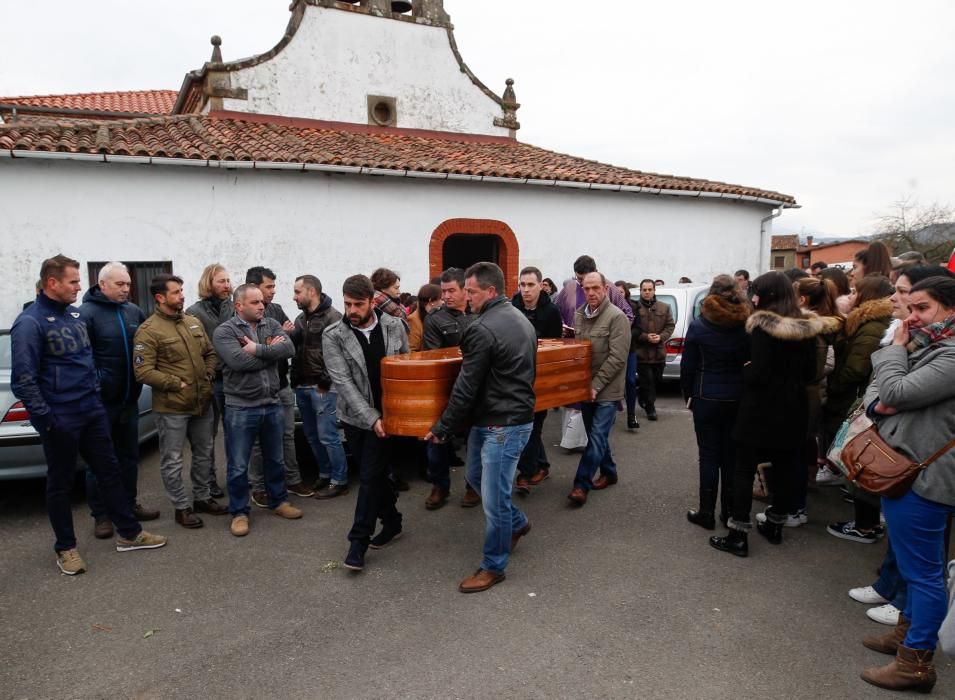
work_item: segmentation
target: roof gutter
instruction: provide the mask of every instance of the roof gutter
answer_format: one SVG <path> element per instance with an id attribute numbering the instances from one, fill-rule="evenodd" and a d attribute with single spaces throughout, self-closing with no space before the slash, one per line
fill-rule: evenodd
<path id="1" fill-rule="evenodd" d="M 62 108 L 28 105 L 16 103 L 0 103 L 0 112 L 7 111 L 11 112 L 13 118 L 11 123 L 16 123 L 18 114 L 52 114 L 94 118 L 110 118 L 125 119 L 164 116 L 166 115 L 159 113 L 123 112 L 100 110 L 90 110 L 74 108 Z"/>
<path id="2" fill-rule="evenodd" d="M 761 224 L 780 215 L 782 209 L 799 207 L 798 205 L 780 200 L 741 194 L 708 192 L 697 190 L 675 190 L 647 187 L 544 179 L 518 178 L 365 167 L 266 161 L 230 161 L 149 156 L 131 156 L 104 154 L 16 150 L 0 149 L 0 157 L 46 160 L 74 160 L 83 162 L 167 165 L 185 167 L 202 167 L 240 170 L 245 169 L 294 171 L 439 180 L 479 182 L 498 184 L 513 184 L 570 189 L 648 194 L 653 195 L 733 200 L 778 207 L 780 211 L 763 219 Z"/>

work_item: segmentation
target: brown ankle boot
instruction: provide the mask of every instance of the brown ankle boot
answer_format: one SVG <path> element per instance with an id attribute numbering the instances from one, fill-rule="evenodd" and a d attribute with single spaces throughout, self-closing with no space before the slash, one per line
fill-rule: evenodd
<path id="1" fill-rule="evenodd" d="M 862 642 L 864 646 L 872 650 L 889 655 L 895 656 L 900 645 L 903 643 L 911 623 L 900 614 L 897 625 L 892 631 L 882 635 L 865 637 Z"/>
<path id="2" fill-rule="evenodd" d="M 863 680 L 878 687 L 891 690 L 914 690 L 924 693 L 930 693 L 936 682 L 936 674 L 933 659 L 933 651 L 910 649 L 900 644 L 896 657 L 891 663 L 885 666 L 866 669 L 861 675 Z"/>

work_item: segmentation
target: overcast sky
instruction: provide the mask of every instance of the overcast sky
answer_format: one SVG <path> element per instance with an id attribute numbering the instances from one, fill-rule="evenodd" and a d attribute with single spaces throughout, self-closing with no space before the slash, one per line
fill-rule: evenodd
<path id="1" fill-rule="evenodd" d="M 542 147 L 641 170 L 721 180 L 794 194 L 803 209 L 785 212 L 775 230 L 846 236 L 873 232 L 874 215 L 905 195 L 926 203 L 955 204 L 955 3 L 945 0 L 805 0 L 794 2 L 684 0 L 680 2 L 629 0 L 445 0 L 463 57 L 478 77 L 499 94 L 507 77 L 513 77 L 521 107 L 519 139 Z M 78 3 L 7 3 L 4 9 L 3 58 L 0 62 L 0 96 L 112 90 L 179 88 L 184 74 L 210 57 L 209 35 L 221 34 L 226 61 L 267 51 L 280 39 L 288 20 L 289 0 L 166 0 L 162 3 L 92 0 Z"/>

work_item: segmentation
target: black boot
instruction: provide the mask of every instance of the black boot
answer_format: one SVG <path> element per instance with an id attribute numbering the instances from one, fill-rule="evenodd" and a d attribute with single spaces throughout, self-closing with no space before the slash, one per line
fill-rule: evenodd
<path id="1" fill-rule="evenodd" d="M 701 489 L 700 496 L 700 504 L 698 510 L 689 510 L 686 517 L 688 521 L 705 529 L 710 530 L 715 530 L 715 518 L 714 514 L 716 498 L 716 492 L 714 491 Z"/>
<path id="2" fill-rule="evenodd" d="M 783 523 L 774 523 L 767 519 L 765 522 L 757 522 L 757 530 L 772 544 L 776 545 L 781 544 L 782 540 Z"/>
<path id="3" fill-rule="evenodd" d="M 709 539 L 710 545 L 716 549 L 741 557 L 748 557 L 748 536 L 745 531 L 730 529 L 726 536 L 720 537 L 714 536 Z"/>
<path id="4" fill-rule="evenodd" d="M 635 415 L 631 413 L 627 417 L 627 430 L 634 430 L 640 427 Z"/>

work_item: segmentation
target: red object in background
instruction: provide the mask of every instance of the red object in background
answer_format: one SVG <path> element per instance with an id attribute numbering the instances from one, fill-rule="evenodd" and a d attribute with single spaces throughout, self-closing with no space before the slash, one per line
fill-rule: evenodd
<path id="1" fill-rule="evenodd" d="M 684 344 L 684 338 L 672 338 L 664 344 L 668 355 L 674 355 L 682 353 Z"/>
<path id="2" fill-rule="evenodd" d="M 953 250 L 953 252 L 948 264 L 948 269 L 953 272 L 955 272 L 955 250 Z"/>
<path id="3" fill-rule="evenodd" d="M 10 408 L 2 420 L 3 423 L 14 422 L 23 422 L 29 420 L 29 414 L 22 402 L 18 401 Z"/>

